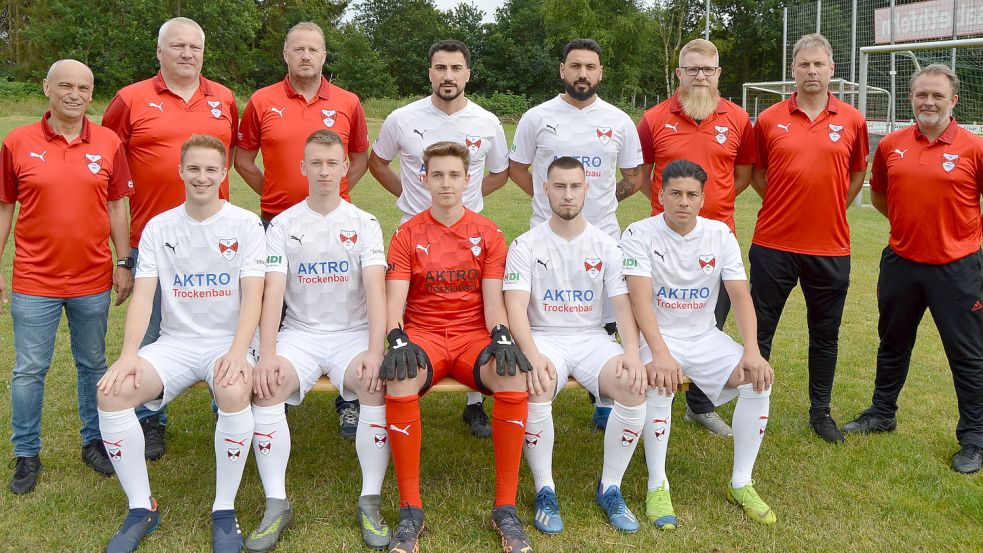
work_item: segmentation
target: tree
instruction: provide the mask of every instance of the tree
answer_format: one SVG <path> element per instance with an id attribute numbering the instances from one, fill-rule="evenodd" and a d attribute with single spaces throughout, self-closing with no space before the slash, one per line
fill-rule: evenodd
<path id="1" fill-rule="evenodd" d="M 347 24 L 328 33 L 328 44 L 329 58 L 328 62 L 329 78 L 336 84 L 357 94 L 362 98 L 373 98 L 396 97 L 398 93 L 398 87 L 385 62 L 377 52 L 373 50 L 367 36 L 354 24 Z"/>
<path id="2" fill-rule="evenodd" d="M 504 5 L 496 10 L 495 22 L 489 28 L 482 52 L 482 66 L 485 79 L 496 91 L 523 95 L 535 102 L 540 102 L 556 94 L 559 90 L 558 81 L 559 50 L 548 43 L 545 24 L 542 13 L 543 0 L 507 0 Z M 492 93 L 485 89 L 484 94 Z"/>

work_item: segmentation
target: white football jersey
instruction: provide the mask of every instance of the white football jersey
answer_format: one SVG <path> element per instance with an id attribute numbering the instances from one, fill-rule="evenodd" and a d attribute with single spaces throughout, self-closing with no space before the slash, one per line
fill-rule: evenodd
<path id="1" fill-rule="evenodd" d="M 583 233 L 570 242 L 554 234 L 548 221 L 544 221 L 514 240 L 508 252 L 503 290 L 520 290 L 530 292 L 528 316 L 532 330 L 567 335 L 593 333 L 605 334 L 603 308 L 605 297 L 614 297 L 628 292 L 622 273 L 622 254 L 617 242 L 597 227 L 588 223 Z"/>
<path id="2" fill-rule="evenodd" d="M 157 277 L 162 291 L 162 310 L 161 335 L 192 338 L 207 337 L 234 337 L 238 322 L 241 299 L 240 278 L 265 276 L 266 244 L 262 225 L 258 215 L 226 202 L 216 214 L 200 223 L 188 215 L 184 204 L 157 215 L 149 221 L 142 234 L 135 278 Z"/>
<path id="3" fill-rule="evenodd" d="M 469 169 L 470 183 L 463 196 L 464 206 L 478 213 L 483 209 L 482 184 L 485 169 L 495 174 L 508 169 L 508 148 L 503 128 L 497 116 L 468 100 L 464 109 L 449 115 L 436 108 L 429 96 L 389 113 L 382 126 L 379 137 L 372 149 L 381 159 L 392 160 L 399 156 L 402 193 L 397 201 L 397 206 L 403 213 L 402 223 L 431 206 L 431 194 L 422 182 L 424 149 L 435 142 L 451 141 L 463 144 L 468 148 L 471 157 Z"/>
<path id="4" fill-rule="evenodd" d="M 312 210 L 305 200 L 288 209 L 273 219 L 267 231 L 267 271 L 287 274 L 287 280 L 284 300 L 287 309 L 282 328 L 322 334 L 334 332 L 364 329 L 368 327 L 366 294 L 362 279 L 362 269 L 371 266 L 385 266 L 386 262 L 381 228 L 375 217 L 343 200 L 339 206 L 325 217 Z"/>
<path id="5" fill-rule="evenodd" d="M 635 168 L 643 163 L 640 142 L 635 124 L 627 114 L 598 97 L 590 106 L 579 110 L 558 96 L 531 109 L 522 116 L 516 129 L 510 158 L 518 163 L 531 164 L 533 183 L 533 210 L 530 226 L 535 226 L 551 217 L 551 211 L 543 189 L 548 165 L 557 157 L 573 156 L 583 163 L 590 188 L 584 209 L 584 218 L 617 240 L 621 234 L 617 218 L 616 178 L 618 168 Z"/>
<path id="6" fill-rule="evenodd" d="M 723 222 L 698 217 L 695 229 L 683 237 L 667 226 L 663 213 L 631 224 L 625 231 L 621 243 L 624 259 L 624 276 L 639 276 L 652 278 L 653 305 L 661 333 L 665 336 L 685 340 L 698 338 L 714 330 L 716 324 L 714 313 L 719 292 L 721 280 L 746 280 L 746 275 L 737 238 Z"/>

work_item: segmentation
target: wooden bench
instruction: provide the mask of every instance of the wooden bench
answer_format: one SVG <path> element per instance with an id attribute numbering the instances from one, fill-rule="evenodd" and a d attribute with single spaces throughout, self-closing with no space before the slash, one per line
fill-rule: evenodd
<path id="1" fill-rule="evenodd" d="M 451 377 L 446 377 L 431 388 L 430 392 L 471 392 L 476 391 Z M 310 391 L 315 392 L 338 392 L 338 390 L 330 381 L 327 376 L 322 376 Z M 564 389 L 582 389 L 583 387 L 571 376 L 564 386 Z M 686 391 L 690 382 L 685 376 L 680 387 L 680 391 Z M 204 388 L 207 387 L 206 382 L 197 382 L 194 387 Z"/>

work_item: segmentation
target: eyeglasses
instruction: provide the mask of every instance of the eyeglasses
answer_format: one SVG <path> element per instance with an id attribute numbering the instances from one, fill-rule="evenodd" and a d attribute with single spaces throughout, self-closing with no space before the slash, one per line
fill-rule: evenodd
<path id="1" fill-rule="evenodd" d="M 697 76 L 701 70 L 705 76 L 708 77 L 714 76 L 720 67 L 705 67 L 689 66 L 687 67 L 680 67 L 680 69 L 683 69 L 688 76 Z"/>

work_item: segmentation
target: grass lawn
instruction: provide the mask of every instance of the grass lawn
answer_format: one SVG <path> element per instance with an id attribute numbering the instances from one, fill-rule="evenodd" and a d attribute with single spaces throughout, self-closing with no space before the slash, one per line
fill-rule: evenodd
<path id="1" fill-rule="evenodd" d="M 983 478 L 952 473 L 947 464 L 957 445 L 953 434 L 957 416 L 952 381 L 937 333 L 928 315 L 921 328 L 895 434 L 850 438 L 845 445 L 830 446 L 817 439 L 807 425 L 807 336 L 802 295 L 795 291 L 776 335 L 772 360 L 777 376 L 768 433 L 756 469 L 756 488 L 778 513 L 778 524 L 766 529 L 753 524 L 723 498 L 732 459 L 731 442 L 712 437 L 683 420 L 683 402 L 677 402 L 668 465 L 676 512 L 683 526 L 666 534 L 647 526 L 630 537 L 611 530 L 592 497 L 602 465 L 602 435 L 589 431 L 591 409 L 583 391 L 565 391 L 554 404 L 557 430 L 554 471 L 567 529 L 559 536 L 544 537 L 527 525 L 538 551 L 925 551 L 981 551 L 983 540 Z M 70 358 L 67 325 L 61 325 L 45 403 L 42 458 L 45 467 L 34 494 L 13 497 L 6 489 L 13 468 L 0 471 L 0 534 L 6 551 L 100 551 L 125 515 L 126 500 L 115 478 L 100 477 L 80 462 L 74 367 Z M 491 442 L 472 439 L 460 419 L 464 396 L 435 394 L 425 398 L 422 486 L 430 530 L 421 543 L 425 551 L 493 551 L 501 549 L 487 519 L 494 491 Z M 363 551 L 353 512 L 361 480 L 353 445 L 340 438 L 331 394 L 314 394 L 289 414 L 294 444 L 287 486 L 297 516 L 295 528 L 285 535 L 277 551 Z M 210 548 L 209 510 L 214 490 L 213 424 L 207 391 L 195 388 L 171 403 L 166 457 L 149 465 L 152 487 L 162 509 L 163 523 L 140 551 L 201 551 Z M 853 235 L 853 277 L 841 334 L 839 372 L 834 391 L 834 416 L 842 425 L 869 404 L 877 343 L 875 290 L 879 255 L 887 240 L 887 223 L 874 209 L 849 209 Z M 485 214 L 500 224 L 509 241 L 528 228 L 530 201 L 513 183 L 486 199 Z M 399 218 L 393 199 L 368 174 L 353 192 L 354 203 L 377 214 L 388 237 Z M 9 386 L 14 357 L 10 315 L 6 311 L 0 318 L 0 433 L 6 439 L 10 428 Z M 239 518 L 248 533 L 262 516 L 263 492 L 251 459 L 238 496 Z M 641 447 L 624 479 L 623 492 L 636 514 L 643 516 L 646 474 Z M 739 238 L 746 252 L 760 201 L 751 190 L 738 199 Z M 110 363 L 118 356 L 125 310 L 112 309 L 107 349 Z M 621 226 L 648 215 L 646 199 L 639 194 L 619 206 Z M 528 470 L 523 465 L 519 497 L 519 513 L 528 523 L 534 494 Z M 258 198 L 234 175 L 233 202 L 258 211 Z M 391 471 L 384 487 L 384 512 L 392 523 L 397 515 L 397 491 Z M 0 135 L 35 118 L 8 116 L 0 118 Z M 8 246 L 1 268 L 9 283 L 13 245 Z M 376 137 L 381 120 L 372 120 L 369 134 Z M 720 409 L 729 420 L 733 405 Z"/>

